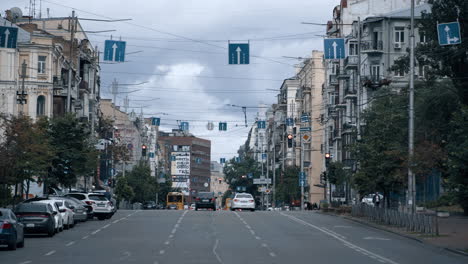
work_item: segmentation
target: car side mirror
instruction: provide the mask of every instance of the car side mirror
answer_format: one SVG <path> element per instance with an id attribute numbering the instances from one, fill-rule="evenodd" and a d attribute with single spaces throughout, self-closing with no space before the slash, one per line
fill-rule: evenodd
<path id="1" fill-rule="evenodd" d="M 53 215 L 57 215 L 59 213 L 55 211 L 54 210 Z"/>
<path id="2" fill-rule="evenodd" d="M 74 208 L 75 210 L 75 206 L 72 205 L 68 207 L 73 210 Z"/>

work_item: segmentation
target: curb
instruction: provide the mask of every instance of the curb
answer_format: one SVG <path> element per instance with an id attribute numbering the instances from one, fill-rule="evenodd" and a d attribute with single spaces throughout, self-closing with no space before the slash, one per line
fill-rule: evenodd
<path id="1" fill-rule="evenodd" d="M 379 225 L 369 222 L 356 219 L 343 215 L 331 214 L 322 212 L 318 212 L 321 214 L 338 217 L 363 225 L 367 227 L 371 227 L 379 230 L 388 232 L 396 235 L 410 239 L 429 246 L 445 250 L 450 252 L 453 253 L 467 257 L 468 257 L 468 253 L 458 249 L 438 246 L 427 242 L 423 240 L 413 236 L 388 229 L 383 226 Z"/>

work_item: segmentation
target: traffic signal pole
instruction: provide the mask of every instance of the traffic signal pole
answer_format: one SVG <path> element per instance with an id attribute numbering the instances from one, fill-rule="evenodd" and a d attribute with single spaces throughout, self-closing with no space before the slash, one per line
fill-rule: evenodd
<path id="1" fill-rule="evenodd" d="M 300 139 L 301 149 L 300 168 L 300 174 L 301 172 L 300 178 L 301 196 L 301 211 L 305 210 L 304 209 L 304 185 L 305 177 L 302 176 L 306 176 L 304 174 L 304 143 L 301 135 Z"/>

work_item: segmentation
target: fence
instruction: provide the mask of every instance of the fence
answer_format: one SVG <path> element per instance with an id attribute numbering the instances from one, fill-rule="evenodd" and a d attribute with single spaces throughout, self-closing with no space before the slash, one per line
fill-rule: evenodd
<path id="1" fill-rule="evenodd" d="M 388 209 L 376 207 L 364 204 L 358 204 L 352 206 L 351 214 L 355 217 L 360 217 L 367 218 L 367 220 L 381 224 L 383 224 L 404 228 L 408 231 L 417 232 L 434 235 L 438 235 L 438 228 L 437 217 L 436 215 L 414 214 L 402 212 L 392 209 Z"/>

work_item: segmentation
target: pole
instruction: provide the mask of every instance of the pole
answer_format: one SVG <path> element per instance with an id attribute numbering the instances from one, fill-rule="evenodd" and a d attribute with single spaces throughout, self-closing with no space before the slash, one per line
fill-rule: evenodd
<path id="1" fill-rule="evenodd" d="M 302 139 L 302 135 L 300 133 L 301 137 L 300 139 L 301 149 L 300 168 L 301 174 L 300 178 L 306 175 L 304 175 L 304 143 Z M 305 176 L 302 181 L 301 179 L 300 181 L 301 193 L 301 211 L 304 211 L 304 186 Z"/>
<path id="2" fill-rule="evenodd" d="M 276 151 L 275 142 L 273 142 L 274 146 L 273 147 L 273 157 L 272 164 L 273 162 L 272 181 L 273 186 L 272 189 L 272 207 L 275 208 L 276 206 Z M 275 138 L 274 135 L 273 138 Z"/>
<path id="3" fill-rule="evenodd" d="M 74 36 L 74 30 L 75 32 L 74 24 L 75 16 L 75 12 L 73 9 L 71 20 L 70 18 L 69 23 L 71 34 L 70 41 L 69 62 L 68 82 L 67 95 L 67 107 L 66 112 L 71 112 L 71 100 L 72 84 L 72 80 L 73 56 Z"/>
<path id="4" fill-rule="evenodd" d="M 24 113 L 24 105 L 26 102 L 25 85 L 25 81 L 27 69 L 27 65 L 25 60 L 23 60 L 21 73 L 22 85 L 22 90 L 20 95 L 18 96 L 19 98 L 17 101 L 21 104 L 20 115 L 23 115 Z"/>
<path id="5" fill-rule="evenodd" d="M 358 55 L 356 79 L 357 85 L 357 118 L 356 122 L 357 134 L 357 139 L 360 140 L 361 138 L 360 116 L 361 96 L 361 21 L 359 16 L 358 18 L 358 44 L 357 53 Z"/>
<path id="6" fill-rule="evenodd" d="M 414 0 L 411 0 L 411 8 L 410 43 L 410 74 L 409 97 L 409 110 L 408 141 L 408 152 L 409 156 L 408 177 L 408 205 L 411 209 L 411 213 L 415 213 L 416 199 L 415 180 L 415 176 L 412 170 L 412 163 L 414 152 L 414 69 L 414 50 L 415 46 L 414 25 L 414 18 L 415 6 Z"/>

